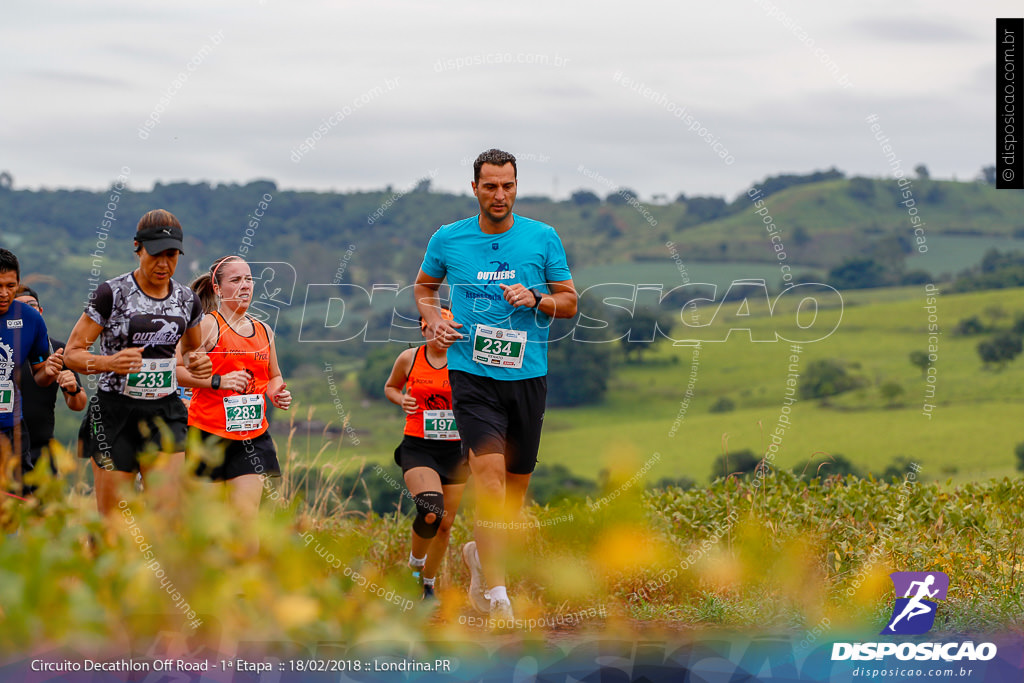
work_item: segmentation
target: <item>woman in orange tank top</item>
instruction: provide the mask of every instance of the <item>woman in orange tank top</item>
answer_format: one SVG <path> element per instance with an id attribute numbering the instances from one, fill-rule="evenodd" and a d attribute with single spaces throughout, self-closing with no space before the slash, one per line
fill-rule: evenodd
<path id="1" fill-rule="evenodd" d="M 461 500 L 469 472 L 468 461 L 462 454 L 461 444 L 452 413 L 451 390 L 448 378 L 446 349 L 441 347 L 431 338 L 423 346 L 403 351 L 397 359 L 385 387 L 385 394 L 390 401 L 402 407 L 406 414 L 405 437 L 395 452 L 395 462 L 402 467 L 408 494 L 415 506 L 417 514 L 412 527 L 412 548 L 409 561 L 415 575 L 421 574 L 424 599 L 434 599 L 434 581 L 448 546 L 451 528 Z M 445 309 L 442 315 L 451 320 L 451 312 Z M 421 317 L 421 334 L 427 335 Z"/>
<path id="2" fill-rule="evenodd" d="M 243 515 L 254 516 L 258 510 L 267 476 L 280 476 L 280 467 L 266 416 L 267 399 L 276 407 L 287 410 L 292 400 L 279 369 L 273 333 L 267 326 L 247 314 L 253 293 L 253 281 L 248 263 L 236 255 L 217 259 L 208 272 L 191 284 L 206 314 L 201 321 L 203 346 L 212 361 L 213 373 L 208 379 L 196 380 L 179 361 L 177 372 L 178 383 L 193 388 L 188 425 L 202 437 L 207 452 L 223 450 L 223 460 L 201 462 L 196 473 L 213 480 L 225 482 L 230 500 Z"/>

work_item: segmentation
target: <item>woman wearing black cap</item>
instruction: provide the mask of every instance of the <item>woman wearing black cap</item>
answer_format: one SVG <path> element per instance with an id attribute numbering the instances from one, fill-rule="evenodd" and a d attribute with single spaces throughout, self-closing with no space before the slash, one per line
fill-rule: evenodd
<path id="1" fill-rule="evenodd" d="M 105 516 L 113 515 L 120 499 L 131 489 L 137 471 L 145 478 L 150 471 L 160 470 L 167 493 L 159 498 L 174 502 L 184 462 L 183 446 L 187 430 L 187 411 L 176 393 L 175 353 L 179 340 L 191 374 L 198 379 L 211 376 L 211 360 L 203 353 L 196 352 L 202 343 L 199 324 L 203 312 L 192 290 L 172 280 L 182 248 L 183 231 L 179 222 L 170 212 L 160 209 L 147 212 L 140 220 L 134 240 L 139 266 L 133 271 L 104 282 L 93 291 L 84 312 L 72 332 L 65 353 L 66 366 L 83 374 L 100 374 L 97 394 L 90 399 L 83 437 L 85 455 L 93 458 L 98 510 Z M 100 353 L 95 355 L 88 350 L 99 337 Z"/>

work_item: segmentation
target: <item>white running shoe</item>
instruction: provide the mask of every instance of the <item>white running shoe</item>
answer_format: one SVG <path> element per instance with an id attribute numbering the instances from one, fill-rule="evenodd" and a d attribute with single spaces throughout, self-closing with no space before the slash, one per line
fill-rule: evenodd
<path id="1" fill-rule="evenodd" d="M 483 614 L 490 614 L 491 602 L 484 596 L 487 588 L 475 541 L 465 543 L 462 549 L 463 559 L 471 573 L 471 581 L 468 593 L 470 603 L 474 609 Z"/>
<path id="2" fill-rule="evenodd" d="M 514 629 L 514 617 L 510 601 L 506 599 L 491 599 L 489 606 L 489 625 L 492 630 L 506 631 Z"/>

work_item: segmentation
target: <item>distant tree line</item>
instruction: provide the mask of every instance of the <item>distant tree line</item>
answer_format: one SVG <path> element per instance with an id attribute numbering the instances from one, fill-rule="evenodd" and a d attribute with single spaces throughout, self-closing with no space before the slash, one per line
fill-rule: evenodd
<path id="1" fill-rule="evenodd" d="M 869 472 L 864 468 L 857 465 L 843 454 L 823 454 L 820 458 L 792 468 L 793 473 L 805 480 L 832 480 L 849 476 L 860 478 L 874 476 L 877 480 L 891 482 L 903 480 L 913 463 L 904 456 L 897 456 L 879 472 Z M 772 466 L 750 449 L 744 449 L 731 453 L 720 454 L 714 461 L 710 478 L 712 482 L 719 478 L 733 476 L 743 478 L 753 478 L 767 475 Z M 1021 451 L 1024 444 L 1017 448 Z"/>
<path id="2" fill-rule="evenodd" d="M 1017 251 L 1000 251 L 996 249 L 991 249 L 986 252 L 978 266 L 964 271 L 947 287 L 947 292 L 956 293 L 983 290 L 1019 287 L 1024 286 L 1024 253 Z"/>

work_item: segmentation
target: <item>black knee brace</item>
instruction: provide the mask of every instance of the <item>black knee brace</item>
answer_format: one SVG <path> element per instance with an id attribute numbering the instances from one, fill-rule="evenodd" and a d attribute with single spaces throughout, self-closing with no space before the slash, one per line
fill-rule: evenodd
<path id="1" fill-rule="evenodd" d="M 412 497 L 417 509 L 417 515 L 413 523 L 413 531 L 422 538 L 431 538 L 435 537 L 440 526 L 444 511 L 444 498 L 443 493 L 435 491 L 426 491 Z M 428 514 L 432 514 L 436 517 L 432 523 L 428 523 L 424 520 Z"/>

